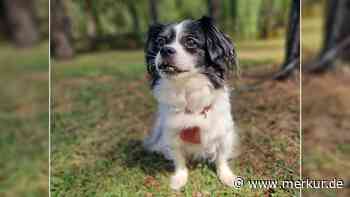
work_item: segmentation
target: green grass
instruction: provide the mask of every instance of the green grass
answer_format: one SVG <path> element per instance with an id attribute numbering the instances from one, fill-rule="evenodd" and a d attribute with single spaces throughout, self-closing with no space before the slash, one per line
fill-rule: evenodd
<path id="1" fill-rule="evenodd" d="M 1 43 L 0 48 L 0 77 L 1 81 L 0 96 L 0 156 L 0 196 L 48 196 L 48 100 L 48 54 L 47 41 L 32 49 L 17 49 L 5 43 Z"/>
<path id="2" fill-rule="evenodd" d="M 252 190 L 246 186 L 238 190 L 225 187 L 218 181 L 213 165 L 206 163 L 190 164 L 190 175 L 189 182 L 181 192 L 173 192 L 168 186 L 172 170 L 171 163 L 159 155 L 145 152 L 141 145 L 142 139 L 151 128 L 156 107 L 156 103 L 151 95 L 145 75 L 145 69 L 142 51 L 109 51 L 104 52 L 79 55 L 71 61 L 61 62 L 54 61 L 54 124 L 52 132 L 52 174 L 51 191 L 53 197 L 66 196 L 192 196 L 201 194 L 205 196 L 260 196 L 268 193 L 274 196 L 298 196 L 297 190 L 290 190 L 278 189 L 270 191 L 264 190 Z M 285 109 L 272 103 L 264 109 L 262 103 L 252 107 L 253 111 L 260 106 L 261 110 L 254 115 L 248 106 L 254 103 L 257 95 L 248 94 L 239 99 L 238 121 L 240 128 L 245 132 L 242 137 L 243 148 L 245 152 L 236 160 L 231 163 L 232 167 L 237 174 L 248 179 L 298 179 L 298 128 L 293 126 L 285 130 L 283 134 L 272 134 L 278 130 L 268 125 L 266 115 L 270 113 L 269 109 L 285 110 L 287 106 L 294 109 L 293 116 L 298 117 L 298 105 L 285 102 L 278 101 Z M 244 68 L 265 64 L 277 64 L 282 61 L 283 47 L 283 40 L 267 42 L 264 49 L 262 42 L 252 43 L 240 43 L 239 47 L 242 55 L 241 64 Z M 259 58 L 259 51 L 263 51 L 268 56 Z M 249 102 L 247 106 L 242 102 Z"/>

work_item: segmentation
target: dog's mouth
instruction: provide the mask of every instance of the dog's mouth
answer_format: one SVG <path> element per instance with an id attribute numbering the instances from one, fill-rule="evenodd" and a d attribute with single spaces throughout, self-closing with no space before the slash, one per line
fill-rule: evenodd
<path id="1" fill-rule="evenodd" d="M 189 72 L 188 70 L 184 70 L 180 69 L 179 68 L 175 66 L 165 62 L 165 63 L 160 64 L 159 67 L 159 68 L 161 71 L 162 72 L 166 74 L 172 75 L 173 74 L 178 74 L 182 73 Z"/>

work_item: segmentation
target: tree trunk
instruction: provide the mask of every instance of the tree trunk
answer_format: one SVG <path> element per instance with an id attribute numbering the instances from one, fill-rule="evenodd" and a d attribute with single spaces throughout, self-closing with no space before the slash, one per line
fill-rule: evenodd
<path id="1" fill-rule="evenodd" d="M 141 32 L 140 31 L 140 23 L 138 14 L 135 4 L 136 3 L 130 2 L 128 4 L 129 13 L 130 12 L 133 24 L 133 33 L 139 38 Z"/>
<path id="2" fill-rule="evenodd" d="M 350 18 L 350 1 L 348 0 L 344 2 L 343 7 L 342 19 L 339 32 L 339 36 L 337 40 L 337 43 L 340 43 L 347 39 L 350 35 L 350 27 L 348 18 L 349 20 Z M 339 57 L 343 60 L 349 62 L 350 62 L 350 46 L 347 46 L 340 52 Z"/>
<path id="3" fill-rule="evenodd" d="M 292 0 L 291 5 L 292 3 L 291 8 L 289 22 L 287 32 L 286 44 L 285 55 L 285 59 L 283 64 L 282 65 L 282 70 L 281 74 L 275 79 L 284 79 L 288 77 L 292 74 L 294 70 L 298 68 L 300 55 L 300 1 L 298 0 Z"/>
<path id="4" fill-rule="evenodd" d="M 266 0 L 262 2 L 262 4 L 261 9 L 259 14 L 260 18 L 259 23 L 259 36 L 261 39 L 265 39 L 269 38 L 270 34 L 273 30 L 273 20 L 275 20 L 274 17 L 274 8 L 272 4 L 275 2 L 271 0 Z"/>
<path id="5" fill-rule="evenodd" d="M 58 59 L 67 59 L 72 58 L 74 54 L 74 50 L 72 46 L 71 26 L 71 22 L 69 16 L 66 15 L 66 11 L 64 5 L 64 0 L 51 0 L 51 46 L 53 56 L 57 58 Z"/>
<path id="6" fill-rule="evenodd" d="M 149 0 L 149 5 L 151 20 L 151 24 L 152 24 L 158 23 L 159 19 L 158 21 L 158 13 L 157 2 L 158 4 L 157 0 Z"/>
<path id="7" fill-rule="evenodd" d="M 320 53 L 319 59 L 314 63 L 306 67 L 307 70 L 311 72 L 324 72 L 331 69 L 335 68 L 335 60 L 338 56 L 346 60 L 349 55 L 349 46 L 350 48 L 349 39 L 350 33 L 348 25 L 348 18 L 350 10 L 349 7 L 349 0 L 328 0 L 325 7 L 326 11 L 326 15 L 324 29 L 325 34 L 323 43 L 323 47 Z"/>
<path id="8" fill-rule="evenodd" d="M 0 32 L 1 38 L 6 38 L 7 40 L 10 36 L 10 34 L 7 22 L 5 13 L 6 11 L 4 4 L 4 2 L 2 1 L 0 1 Z"/>
<path id="9" fill-rule="evenodd" d="M 176 7 L 177 9 L 181 10 L 183 7 L 183 1 L 181 0 L 177 0 L 175 1 Z"/>
<path id="10" fill-rule="evenodd" d="M 97 18 L 94 14 L 94 8 L 93 1 L 89 0 L 86 0 L 85 11 L 87 17 L 86 22 L 87 20 L 87 32 L 89 39 L 93 39 L 92 40 L 96 39 L 97 35 Z"/>
<path id="11" fill-rule="evenodd" d="M 220 17 L 220 5 L 221 1 L 219 0 L 208 0 L 208 12 L 210 17 L 216 22 L 218 22 Z"/>
<path id="12" fill-rule="evenodd" d="M 325 34 L 323 44 L 323 48 L 321 52 L 321 56 L 325 54 L 328 50 L 332 49 L 336 44 L 336 38 L 338 34 L 339 31 L 341 14 L 337 12 L 343 10 L 339 7 L 341 3 L 342 0 L 329 0 L 327 1 L 326 10 L 326 15 L 324 29 Z"/>
<path id="13" fill-rule="evenodd" d="M 86 3 L 85 6 L 86 19 L 87 23 L 86 22 L 87 34 L 90 41 L 90 49 L 94 49 L 97 47 L 97 43 L 96 42 L 98 37 L 102 34 L 102 30 L 101 26 L 97 9 L 97 3 L 99 2 L 92 0 L 86 0 L 85 3 Z"/>
<path id="14" fill-rule="evenodd" d="M 233 28 L 234 26 L 233 30 L 237 24 L 237 17 L 238 13 L 237 12 L 238 6 L 237 1 L 239 0 L 230 0 L 229 3 L 230 13 L 230 17 L 232 22 L 231 26 L 232 25 Z"/>
<path id="15" fill-rule="evenodd" d="M 3 1 L 6 12 L 6 16 L 8 27 L 10 28 L 11 36 L 15 44 L 19 47 L 31 47 L 39 41 L 39 33 L 35 13 L 35 7 L 34 0 L 5 0 Z"/>
<path id="16" fill-rule="evenodd" d="M 300 54 L 300 1 L 298 0 L 292 0 L 292 5 L 289 22 L 287 33 L 286 51 L 285 58 L 285 62 L 289 62 L 295 58 L 299 58 Z"/>
<path id="17" fill-rule="evenodd" d="M 0 39 L 6 38 L 6 40 L 9 35 L 8 28 L 6 23 L 4 19 L 0 16 Z"/>

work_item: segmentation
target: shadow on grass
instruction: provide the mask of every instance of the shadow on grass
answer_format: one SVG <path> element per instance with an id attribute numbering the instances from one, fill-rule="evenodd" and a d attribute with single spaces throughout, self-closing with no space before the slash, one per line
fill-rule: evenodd
<path id="1" fill-rule="evenodd" d="M 160 154 L 156 153 L 152 153 L 145 150 L 142 144 L 142 141 L 138 140 L 131 140 L 127 141 L 123 141 L 119 142 L 118 147 L 122 147 L 123 160 L 122 163 L 126 168 L 137 168 L 142 170 L 145 174 L 153 176 L 157 174 L 161 174 L 165 172 L 174 172 L 174 166 L 172 161 L 167 160 Z M 198 167 L 200 168 L 205 166 L 210 170 L 215 172 L 215 167 L 214 163 L 207 160 L 189 160 L 187 165 L 190 170 L 192 170 Z"/>
<path id="2" fill-rule="evenodd" d="M 122 161 L 122 165 L 127 168 L 137 168 L 142 170 L 145 174 L 150 175 L 155 175 L 161 173 L 168 172 L 172 172 L 174 169 L 173 165 L 171 161 L 165 159 L 161 154 L 153 153 L 146 151 L 142 145 L 142 141 L 138 140 L 121 140 L 118 145 L 118 147 L 121 147 Z"/>

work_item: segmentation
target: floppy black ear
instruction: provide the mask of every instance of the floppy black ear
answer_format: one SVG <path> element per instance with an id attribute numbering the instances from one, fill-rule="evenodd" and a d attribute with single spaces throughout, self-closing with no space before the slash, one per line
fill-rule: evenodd
<path id="1" fill-rule="evenodd" d="M 151 87 L 153 87 L 156 83 L 160 77 L 159 74 L 156 69 L 155 62 L 155 58 L 159 50 L 157 43 L 156 45 L 156 40 L 159 34 L 163 29 L 165 25 L 161 24 L 154 24 L 149 27 L 149 30 L 147 34 L 147 38 L 145 48 L 145 59 L 146 61 L 148 74 L 150 75 L 151 81 Z"/>
<path id="2" fill-rule="evenodd" d="M 236 64 L 236 53 L 233 45 L 229 37 L 219 30 L 214 24 L 213 20 L 209 17 L 205 16 L 198 20 L 202 28 L 205 35 L 206 43 L 206 49 L 208 58 L 209 58 L 210 64 L 209 66 L 216 71 L 217 76 L 223 80 L 226 74 L 232 67 L 232 65 Z"/>

